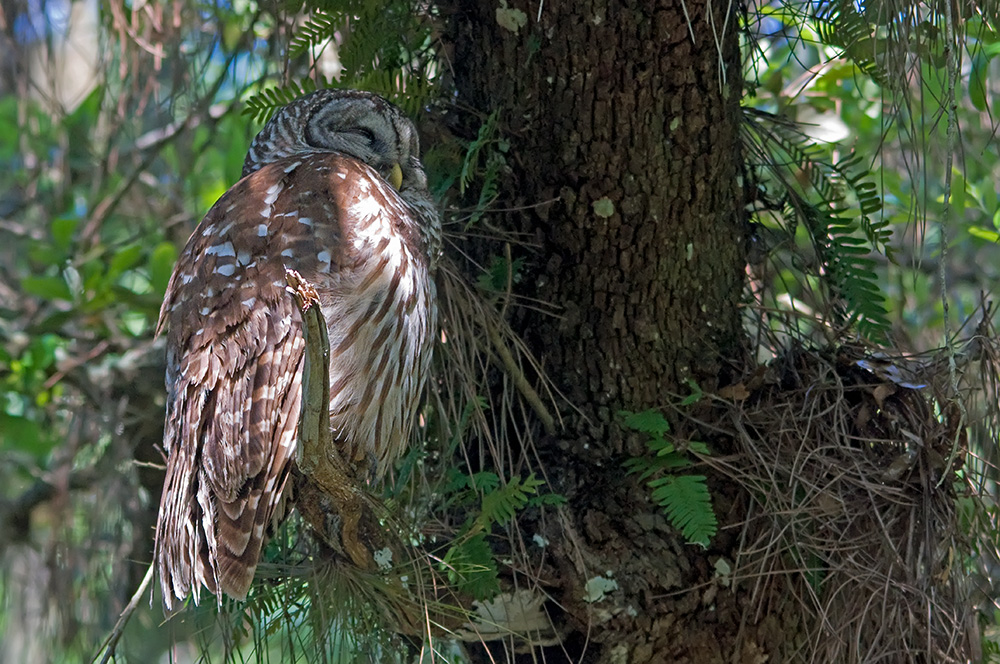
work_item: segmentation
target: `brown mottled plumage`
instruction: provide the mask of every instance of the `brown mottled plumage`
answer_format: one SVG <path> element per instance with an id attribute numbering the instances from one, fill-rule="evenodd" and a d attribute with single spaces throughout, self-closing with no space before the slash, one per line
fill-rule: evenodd
<path id="1" fill-rule="evenodd" d="M 190 237 L 171 278 L 158 325 L 167 329 L 167 413 L 164 440 L 168 461 L 156 532 L 156 554 L 166 608 L 205 587 L 214 594 L 246 597 L 269 523 L 284 512 L 281 503 L 295 447 L 300 405 L 303 349 L 299 313 L 286 288 L 285 268 L 296 270 L 317 289 L 330 337 L 330 411 L 333 436 L 345 458 L 372 466 L 379 477 L 404 449 L 427 374 L 436 323 L 435 290 L 431 276 L 440 245 L 440 220 L 425 183 L 414 126 L 393 106 L 377 96 L 355 91 L 323 90 L 301 98 L 280 110 L 251 144 L 242 178 L 216 203 Z"/>

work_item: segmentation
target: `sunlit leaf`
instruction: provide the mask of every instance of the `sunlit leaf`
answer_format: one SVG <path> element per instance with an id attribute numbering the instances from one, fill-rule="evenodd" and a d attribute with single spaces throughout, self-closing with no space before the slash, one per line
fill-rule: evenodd
<path id="1" fill-rule="evenodd" d="M 627 411 L 620 411 L 619 415 L 623 416 L 625 426 L 636 431 L 648 433 L 661 437 L 670 430 L 670 426 L 663 414 L 657 410 L 650 409 L 639 413 L 634 413 Z"/>
<path id="2" fill-rule="evenodd" d="M 22 278 L 21 283 L 21 288 L 25 293 L 38 296 L 48 300 L 71 300 L 72 298 L 70 291 L 66 282 L 62 277 L 40 277 L 31 276 Z"/>
<path id="3" fill-rule="evenodd" d="M 151 253 L 148 264 L 150 280 L 154 291 L 161 296 L 165 293 L 173 268 L 178 256 L 177 248 L 171 242 L 160 242 Z"/>

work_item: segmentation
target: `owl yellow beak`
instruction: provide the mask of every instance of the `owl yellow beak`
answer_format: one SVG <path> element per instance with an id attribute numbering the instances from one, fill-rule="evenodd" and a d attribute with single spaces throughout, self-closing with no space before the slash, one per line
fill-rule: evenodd
<path id="1" fill-rule="evenodd" d="M 398 163 L 394 163 L 388 175 L 388 180 L 392 185 L 392 186 L 398 190 L 401 188 L 402 180 L 403 179 L 400 165 Z"/>

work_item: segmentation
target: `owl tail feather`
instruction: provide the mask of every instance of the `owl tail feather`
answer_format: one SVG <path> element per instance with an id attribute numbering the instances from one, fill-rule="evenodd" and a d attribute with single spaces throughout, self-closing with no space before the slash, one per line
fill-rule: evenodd
<path id="1" fill-rule="evenodd" d="M 263 474 L 250 480 L 247 495 L 231 503 L 222 502 L 203 479 L 197 477 L 198 471 L 190 472 L 178 457 L 178 464 L 168 463 L 167 483 L 161 503 L 156 538 L 156 557 L 165 607 L 170 612 L 176 602 L 183 602 L 190 593 L 194 602 L 198 605 L 202 586 L 221 600 L 222 593 L 240 601 L 246 598 L 261 555 L 269 509 L 259 509 L 264 481 Z"/>

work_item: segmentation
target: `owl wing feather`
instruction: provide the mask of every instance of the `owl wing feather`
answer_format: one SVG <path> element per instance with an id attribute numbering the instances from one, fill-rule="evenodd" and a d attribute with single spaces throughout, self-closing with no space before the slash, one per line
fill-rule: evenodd
<path id="1" fill-rule="evenodd" d="M 303 348 L 299 314 L 285 288 L 285 267 L 298 270 L 307 281 L 335 273 L 347 249 L 342 241 L 347 214 L 332 204 L 331 189 L 350 187 L 349 180 L 335 176 L 353 161 L 336 153 L 285 159 L 265 167 L 238 182 L 213 206 L 187 243 L 169 283 L 157 329 L 168 328 L 167 411 L 164 444 L 169 456 L 156 533 L 157 555 L 166 607 L 193 591 L 196 603 L 201 584 L 214 594 L 245 598 L 258 562 L 266 525 L 283 511 L 282 500 L 298 426 Z"/>

